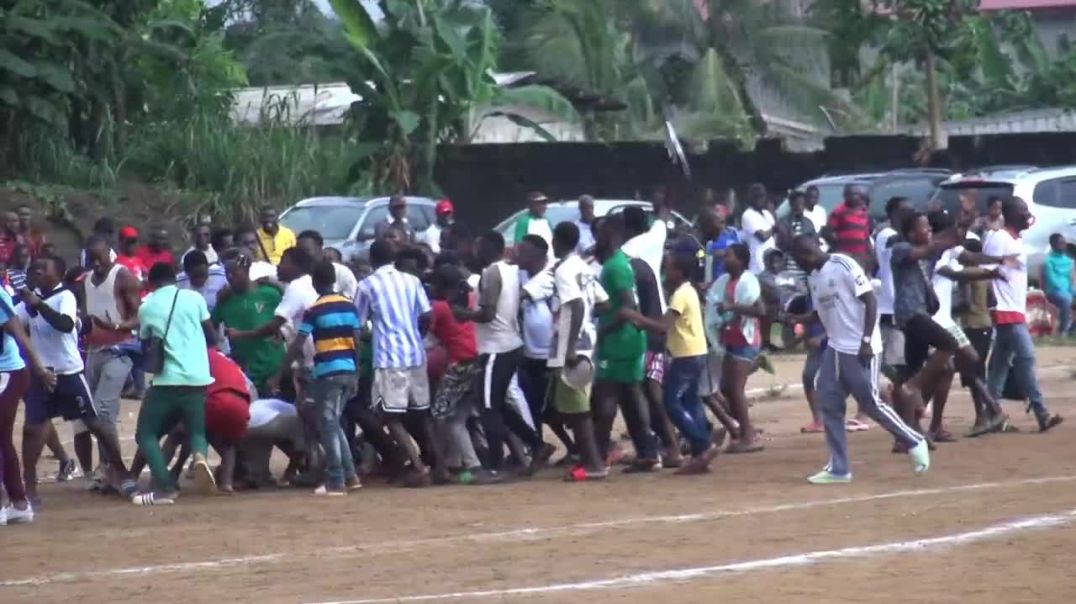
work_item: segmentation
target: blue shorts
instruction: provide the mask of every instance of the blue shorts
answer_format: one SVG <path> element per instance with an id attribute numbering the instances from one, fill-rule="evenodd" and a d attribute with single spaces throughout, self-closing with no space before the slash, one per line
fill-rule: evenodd
<path id="1" fill-rule="evenodd" d="M 51 392 L 46 391 L 40 380 L 34 379 L 24 396 L 26 409 L 25 420 L 27 424 L 41 424 L 55 417 L 61 417 L 66 420 L 93 419 L 97 414 L 90 389 L 83 373 L 58 375 L 55 389 Z"/>
<path id="2" fill-rule="evenodd" d="M 760 348 L 753 346 L 726 346 L 726 354 L 737 360 L 744 361 L 750 363 L 754 361 L 760 354 Z"/>

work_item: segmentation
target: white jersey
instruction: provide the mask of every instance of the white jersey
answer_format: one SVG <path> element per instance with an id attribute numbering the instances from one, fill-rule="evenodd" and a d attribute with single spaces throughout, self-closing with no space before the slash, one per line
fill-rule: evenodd
<path id="1" fill-rule="evenodd" d="M 865 293 L 873 291 L 871 281 L 857 262 L 849 256 L 842 254 L 831 254 L 829 259 L 822 267 L 809 275 L 808 280 L 813 304 L 826 331 L 829 346 L 840 353 L 855 354 L 859 352 L 864 332 L 866 306 L 858 298 Z M 881 353 L 882 345 L 877 316 L 872 319 L 876 327 L 872 330 L 871 347 L 875 354 Z"/>
<path id="2" fill-rule="evenodd" d="M 878 278 L 881 285 L 878 295 L 878 310 L 879 314 L 893 315 L 894 311 L 894 287 L 891 260 L 891 252 L 887 245 L 891 237 L 898 233 L 891 227 L 887 226 L 877 234 L 874 242 L 875 254 L 878 265 Z"/>
<path id="3" fill-rule="evenodd" d="M 571 314 L 561 312 L 564 305 L 575 300 L 581 300 L 583 304 L 583 316 L 575 348 L 576 354 L 591 358 L 597 341 L 596 329 L 591 317 L 593 306 L 608 301 L 608 296 L 598 280 L 597 275 L 579 255 L 572 253 L 554 266 L 554 284 L 555 288 L 554 307 L 556 318 L 550 358 L 548 367 L 564 367 L 568 348 L 567 336 L 570 332 Z"/>
<path id="4" fill-rule="evenodd" d="M 1013 235 L 1007 228 L 988 233 L 983 246 L 983 253 L 990 256 L 1001 256 L 1017 255 L 1017 264 L 1016 268 L 1005 265 L 999 267 L 1003 279 L 997 279 L 992 282 L 993 292 L 996 298 L 995 315 L 1000 323 L 1025 322 L 1028 273 L 1027 264 L 1027 255 L 1021 240 Z"/>
<path id="5" fill-rule="evenodd" d="M 934 321 L 945 327 L 950 327 L 955 325 L 952 315 L 952 297 L 955 281 L 940 274 L 938 270 L 947 267 L 959 272 L 964 267 L 959 263 L 958 258 L 964 251 L 963 247 L 958 246 L 945 251 L 937 261 L 932 272 L 931 284 L 939 303 L 939 309 L 933 316 Z"/>
<path id="6" fill-rule="evenodd" d="M 59 375 L 70 375 L 80 373 L 85 368 L 78 346 L 79 321 L 77 300 L 72 292 L 60 286 L 48 294 L 38 292 L 45 305 L 60 314 L 71 318 L 74 323 L 73 329 L 69 332 L 62 332 L 53 328 L 39 312 L 28 308 L 24 302 L 19 304 L 16 309 L 16 314 L 27 328 L 32 343 L 44 366 L 52 368 Z"/>

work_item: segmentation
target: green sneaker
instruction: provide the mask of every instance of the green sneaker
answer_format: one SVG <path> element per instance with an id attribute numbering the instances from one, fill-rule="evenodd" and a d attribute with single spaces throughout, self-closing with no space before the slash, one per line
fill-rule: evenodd
<path id="1" fill-rule="evenodd" d="M 851 473 L 845 474 L 835 474 L 824 468 L 823 470 L 811 476 L 806 479 L 812 484 L 820 485 L 837 484 L 844 484 L 852 482 L 852 477 Z"/>
<path id="2" fill-rule="evenodd" d="M 913 469 L 916 474 L 923 474 L 927 472 L 930 466 L 930 457 L 928 441 L 924 438 L 916 446 L 909 449 L 908 454 L 912 461 Z"/>
<path id="3" fill-rule="evenodd" d="M 456 477 L 457 482 L 462 485 L 471 485 L 474 481 L 474 474 L 469 470 L 465 469 L 458 473 Z"/>
<path id="4" fill-rule="evenodd" d="M 772 375 L 776 373 L 773 365 L 767 354 L 761 353 L 758 357 L 758 367 L 762 370 Z"/>

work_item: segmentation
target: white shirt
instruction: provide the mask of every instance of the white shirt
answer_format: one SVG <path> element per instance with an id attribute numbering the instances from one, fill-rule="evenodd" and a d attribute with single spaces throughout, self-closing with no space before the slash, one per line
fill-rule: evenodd
<path id="1" fill-rule="evenodd" d="M 777 223 L 772 213 L 765 209 L 759 211 L 749 207 L 744 213 L 741 220 L 742 228 L 742 237 L 747 243 L 751 256 L 749 270 L 757 275 L 765 270 L 764 257 L 766 252 L 776 248 L 776 239 L 771 231 Z M 761 241 L 756 237 L 755 232 L 768 230 L 772 233 L 767 240 Z"/>
<path id="2" fill-rule="evenodd" d="M 939 303 L 939 309 L 932 317 L 940 326 L 949 327 L 955 325 L 952 315 L 952 294 L 955 281 L 938 273 L 941 268 L 948 267 L 955 271 L 960 271 L 963 267 L 957 259 L 964 250 L 959 246 L 946 250 L 937 261 L 932 272 L 931 284 Z"/>
<path id="3" fill-rule="evenodd" d="M 565 304 L 577 300 L 583 300 L 583 317 L 575 348 L 576 355 L 591 357 L 596 344 L 596 329 L 591 317 L 594 305 L 608 301 L 608 295 L 600 284 L 596 274 L 580 256 L 573 253 L 556 264 L 554 268 L 554 283 L 555 291 L 554 304 L 556 329 L 554 330 L 549 367 L 564 367 L 569 343 L 567 339 L 571 328 L 571 318 L 570 313 L 561 312 Z"/>
<path id="4" fill-rule="evenodd" d="M 662 220 L 655 220 L 648 232 L 635 236 L 624 243 L 620 249 L 631 258 L 637 258 L 643 260 L 652 270 L 660 285 L 661 281 L 661 272 L 667 236 L 667 226 Z M 659 299 L 663 314 L 666 309 L 666 302 L 663 288 L 658 287 Z"/>
<path id="5" fill-rule="evenodd" d="M 268 262 L 260 260 L 254 260 L 249 269 L 249 279 L 252 281 L 258 281 L 267 278 L 273 280 L 277 280 L 277 267 Z"/>
<path id="6" fill-rule="evenodd" d="M 881 285 L 877 301 L 879 314 L 887 314 L 892 315 L 894 311 L 894 287 L 891 262 L 891 252 L 887 245 L 889 239 L 898 233 L 891 227 L 887 226 L 876 235 L 874 245 L 876 258 L 878 265 L 878 275 Z"/>
<path id="7" fill-rule="evenodd" d="M 250 417 L 248 423 L 248 429 L 260 427 L 267 424 L 279 416 L 292 417 L 297 417 L 297 410 L 294 404 L 278 399 L 258 399 L 251 402 L 249 409 Z"/>
<path id="8" fill-rule="evenodd" d="M 441 228 L 435 221 L 423 232 L 422 237 L 424 241 L 431 249 L 434 254 L 438 254 L 441 250 L 440 243 Z"/>
<path id="9" fill-rule="evenodd" d="M 527 296 L 522 303 L 523 309 L 523 326 L 524 356 L 533 359 L 548 359 L 553 335 L 553 327 L 554 319 L 550 303 L 555 291 L 553 271 L 547 268 L 528 279 L 523 287 L 523 291 Z M 521 272 L 521 277 L 526 273 Z"/>
<path id="10" fill-rule="evenodd" d="M 285 324 L 282 330 L 286 341 L 290 342 L 297 334 L 298 326 L 301 322 L 304 314 L 317 300 L 319 296 L 313 286 L 310 275 L 305 275 L 288 283 L 285 289 L 281 300 L 274 312 L 275 316 L 285 319 Z M 307 338 L 304 350 L 303 367 L 312 367 L 314 351 L 312 338 Z"/>
<path id="11" fill-rule="evenodd" d="M 80 324 L 78 317 L 78 307 L 75 295 L 66 289 L 45 298 L 44 294 L 39 294 L 47 306 L 62 315 L 70 317 L 74 322 L 74 330 L 66 333 L 58 331 L 50 325 L 40 313 L 36 312 L 32 318 L 25 303 L 20 303 L 16 309 L 16 314 L 27 327 L 32 342 L 44 366 L 53 368 L 58 375 L 71 375 L 83 371 L 84 365 L 78 346 L 78 336 Z"/>
<path id="12" fill-rule="evenodd" d="M 1027 255 L 1021 239 L 1014 237 L 1008 229 L 1002 229 L 988 233 L 983 246 L 983 254 L 991 256 L 1006 256 L 1016 254 L 1018 266 L 1014 268 L 1003 264 L 999 268 L 1004 279 L 997 279 L 992 282 L 992 287 L 996 300 L 995 310 L 1000 313 L 1005 312 L 1026 315 L 1026 297 L 1028 284 L 1027 265 Z"/>
<path id="13" fill-rule="evenodd" d="M 872 284 L 858 263 L 848 255 L 833 254 L 823 266 L 809 275 L 808 282 L 814 305 L 828 337 L 828 345 L 838 352 L 848 354 L 858 354 L 862 343 L 866 306 L 857 298 L 865 293 L 873 291 Z M 872 350 L 878 355 L 883 350 L 876 317 L 871 339 Z"/>
<path id="14" fill-rule="evenodd" d="M 828 217 L 827 212 L 821 204 L 816 204 L 813 209 L 805 209 L 805 216 L 811 221 L 815 228 L 815 233 L 821 233 L 822 228 L 826 226 Z"/>
<path id="15" fill-rule="evenodd" d="M 475 323 L 477 349 L 478 353 L 506 353 L 521 347 L 523 342 L 519 329 L 518 316 L 521 296 L 519 267 L 498 260 L 483 271 L 479 287 L 479 306 L 495 305 L 495 312 L 493 320 L 487 323 Z"/>
<path id="16" fill-rule="evenodd" d="M 333 262 L 336 278 L 334 288 L 336 292 L 354 301 L 358 287 L 358 282 L 352 270 L 343 264 Z"/>
<path id="17" fill-rule="evenodd" d="M 219 260 L 218 255 L 212 245 L 210 245 L 207 250 L 202 250 L 209 264 L 212 265 L 217 264 Z M 180 261 L 180 266 L 182 266 L 183 261 L 189 253 L 198 249 L 192 246 L 182 254 Z"/>
<path id="18" fill-rule="evenodd" d="M 587 223 L 579 220 L 575 222 L 575 223 L 579 231 L 579 240 L 576 249 L 576 253 L 582 255 L 593 247 L 596 242 L 591 223 Z"/>

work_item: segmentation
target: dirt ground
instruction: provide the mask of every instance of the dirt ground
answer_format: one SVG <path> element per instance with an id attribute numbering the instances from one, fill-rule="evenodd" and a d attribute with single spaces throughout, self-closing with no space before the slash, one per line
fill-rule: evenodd
<path id="1" fill-rule="evenodd" d="M 526 482 L 490 487 L 445 487 L 414 491 L 373 484 L 345 499 L 324 501 L 297 490 L 249 493 L 231 497 L 183 497 L 176 506 L 147 509 L 84 492 L 84 482 L 41 484 L 44 505 L 33 525 L 0 528 L 0 602 L 224 602 L 406 602 L 411 601 L 630 602 L 932 602 L 1076 602 L 1076 573 L 1071 568 L 1071 553 L 1076 550 L 1076 348 L 1041 347 L 1039 373 L 1050 408 L 1074 419 L 1045 436 L 1033 432 L 1033 422 L 1016 403 L 1005 403 L 1022 432 L 940 444 L 928 475 L 915 477 L 906 458 L 889 453 L 891 440 L 876 428 L 850 437 L 856 481 L 849 485 L 816 488 L 803 480 L 826 462 L 822 436 L 797 433 L 807 414 L 800 389 L 792 386 L 757 403 L 752 411 L 768 437 L 767 450 L 756 455 L 719 458 L 711 475 L 684 479 L 671 474 L 614 476 L 604 483 L 566 485 L 552 469 Z M 781 384 L 797 384 L 802 356 L 779 357 L 777 376 L 755 375 L 749 385 L 753 394 L 773 394 Z M 970 399 L 956 390 L 950 400 L 949 427 L 959 434 L 969 425 Z M 128 402 L 122 428 L 126 436 L 132 432 L 138 403 Z M 43 460 L 41 473 L 55 472 L 55 460 Z"/>

